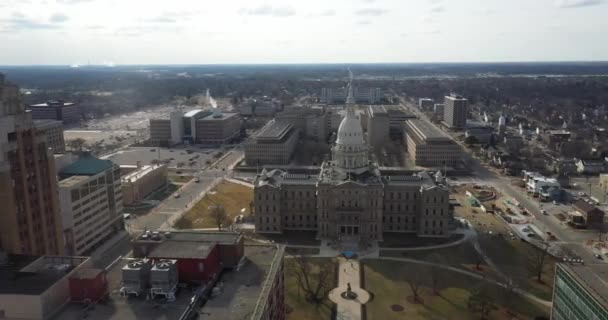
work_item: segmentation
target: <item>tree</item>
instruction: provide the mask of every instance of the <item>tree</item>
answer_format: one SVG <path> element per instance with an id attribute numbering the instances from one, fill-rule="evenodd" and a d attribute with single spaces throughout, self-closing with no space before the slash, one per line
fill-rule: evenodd
<path id="1" fill-rule="evenodd" d="M 228 219 L 228 217 L 223 206 L 219 205 L 211 205 L 208 207 L 209 213 L 209 215 L 213 220 L 218 228 L 219 232 L 220 231 L 222 230 L 222 226 Z"/>
<path id="2" fill-rule="evenodd" d="M 410 270 L 412 276 L 408 276 L 406 280 L 409 286 L 412 293 L 412 303 L 424 303 L 420 296 L 420 292 L 421 286 L 425 283 L 426 279 L 426 274 L 423 268 L 419 266 L 412 266 Z"/>
<path id="3" fill-rule="evenodd" d="M 600 223 L 598 226 L 598 241 L 601 242 L 603 241 L 603 235 L 607 233 L 608 231 L 608 224 L 604 223 Z"/>
<path id="4" fill-rule="evenodd" d="M 498 308 L 494 303 L 492 298 L 489 293 L 489 290 L 486 284 L 483 284 L 475 290 L 471 295 L 468 300 L 468 307 L 471 311 L 480 315 L 480 319 L 483 320 L 488 319 L 490 313 Z"/>
<path id="5" fill-rule="evenodd" d="M 157 165 L 161 163 L 161 161 L 157 159 L 154 159 L 149 162 L 153 165 Z"/>
<path id="6" fill-rule="evenodd" d="M 478 144 L 478 139 L 474 136 L 469 136 L 465 138 L 464 141 L 465 144 L 470 146 L 476 144 Z"/>
<path id="7" fill-rule="evenodd" d="M 439 286 L 442 281 L 442 271 L 439 265 L 445 264 L 445 262 L 442 256 L 436 253 L 433 253 L 428 256 L 427 260 L 433 263 L 429 269 L 429 272 L 433 293 L 440 296 Z"/>
<path id="8" fill-rule="evenodd" d="M 504 305 L 506 309 L 507 313 L 511 314 L 511 308 L 513 307 L 513 303 L 516 296 L 516 293 L 517 287 L 513 278 L 510 277 L 506 279 L 505 283 L 501 286 Z"/>
<path id="9" fill-rule="evenodd" d="M 306 301 L 316 304 L 321 304 L 327 295 L 333 288 L 334 284 L 331 278 L 335 271 L 334 265 L 331 260 L 325 259 L 321 262 L 313 264 L 307 256 L 296 256 L 287 260 L 289 265 L 287 270 L 291 270 L 291 275 L 296 279 L 299 289 L 304 292 Z"/>
<path id="10" fill-rule="evenodd" d="M 528 260 L 531 271 L 536 277 L 538 282 L 542 282 L 542 274 L 546 266 L 549 246 L 548 242 L 541 242 L 538 247 L 532 245 L 528 252 Z"/>
<path id="11" fill-rule="evenodd" d="M 181 168 L 185 166 L 185 163 L 183 162 L 178 162 L 176 165 L 177 168 Z"/>
<path id="12" fill-rule="evenodd" d="M 73 151 L 76 150 L 80 152 L 81 152 L 83 147 L 85 143 L 85 140 L 82 138 L 76 138 L 76 139 L 69 141 L 68 145 L 69 145 L 71 150 Z"/>

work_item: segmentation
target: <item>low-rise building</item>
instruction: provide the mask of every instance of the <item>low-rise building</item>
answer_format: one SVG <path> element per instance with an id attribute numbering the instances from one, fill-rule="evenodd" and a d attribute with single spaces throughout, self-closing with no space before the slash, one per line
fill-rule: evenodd
<path id="1" fill-rule="evenodd" d="M 123 204 L 120 173 L 119 166 L 108 160 L 101 160 L 89 155 L 83 155 L 77 160 L 61 169 L 59 173 L 59 197 L 61 209 L 62 222 L 66 251 L 69 255 L 84 255 L 88 254 L 114 236 L 123 229 L 123 218 L 122 214 Z"/>
<path id="2" fill-rule="evenodd" d="M 494 132 L 494 128 L 488 124 L 471 121 L 467 121 L 465 132 L 465 138 L 473 137 L 478 143 L 483 144 L 487 144 L 491 142 Z"/>
<path id="3" fill-rule="evenodd" d="M 555 267 L 555 273 L 551 315 L 551 319 L 555 320 L 590 319 L 608 319 L 608 286 L 605 280 L 608 275 L 608 266 L 604 264 L 561 263 L 557 263 Z"/>
<path id="4" fill-rule="evenodd" d="M 46 136 L 47 142 L 47 147 L 51 148 L 54 154 L 65 153 L 65 145 L 63 124 L 61 121 L 53 120 L 35 120 L 34 123 L 35 128 L 40 131 L 43 131 Z"/>
<path id="5" fill-rule="evenodd" d="M 92 261 L 86 257 L 54 256 L 34 256 L 8 255 L 6 263 L 0 269 L 0 314 L 3 319 L 49 319 L 57 314 L 64 306 L 72 300 L 70 286 L 70 278 L 84 269 L 91 267 Z"/>
<path id="6" fill-rule="evenodd" d="M 604 160 L 600 159 L 582 159 L 577 162 L 577 172 L 583 174 L 589 174 L 593 175 L 605 172 L 606 168 L 606 164 Z"/>
<path id="7" fill-rule="evenodd" d="M 299 108 L 289 108 L 275 115 L 275 121 L 291 123 L 301 136 L 308 139 L 320 142 L 326 142 L 330 131 L 330 125 L 328 122 L 328 114 L 322 107 L 313 107 L 311 108 L 305 107 Z"/>
<path id="8" fill-rule="evenodd" d="M 223 113 L 218 108 L 211 110 L 202 110 L 198 109 L 189 111 L 184 114 L 182 111 L 177 110 L 171 113 L 169 119 L 150 119 L 150 143 L 163 146 L 167 146 L 182 143 L 190 143 L 212 145 L 219 145 L 228 143 L 240 136 L 241 128 L 241 119 L 238 113 Z"/>
<path id="9" fill-rule="evenodd" d="M 433 109 L 433 116 L 434 120 L 439 121 L 443 121 L 444 119 L 444 104 L 434 104 Z"/>
<path id="10" fill-rule="evenodd" d="M 164 187 L 167 185 L 167 165 L 146 165 L 144 166 L 140 166 L 134 171 L 122 176 L 123 205 L 132 205 L 141 201 L 147 196 L 151 194 L 152 192 Z"/>
<path id="11" fill-rule="evenodd" d="M 418 108 L 424 111 L 429 111 L 433 109 L 434 101 L 433 99 L 429 98 L 420 98 L 418 102 Z"/>
<path id="12" fill-rule="evenodd" d="M 523 174 L 524 178 L 523 179 L 526 185 L 528 192 L 532 193 L 536 196 L 538 196 L 542 199 L 547 200 L 557 200 L 561 199 L 562 191 L 560 183 L 555 179 L 546 177 L 536 172 L 524 171 Z"/>
<path id="13" fill-rule="evenodd" d="M 397 139 L 403 139 L 403 123 L 407 120 L 412 119 L 416 119 L 417 117 L 415 114 L 409 111 L 404 107 L 400 105 L 385 105 L 384 107 L 388 115 L 389 121 L 389 132 L 391 137 Z"/>
<path id="14" fill-rule="evenodd" d="M 405 121 L 404 125 L 405 141 L 410 159 L 414 160 L 417 166 L 436 167 L 441 167 L 445 166 L 454 167 L 461 161 L 461 149 L 453 140 L 453 139 L 429 122 L 421 119 L 412 119 Z"/>
<path id="15" fill-rule="evenodd" d="M 289 164 L 293 156 L 298 138 L 298 130 L 294 128 L 293 124 L 287 122 L 272 120 L 250 138 L 245 145 L 245 160 L 248 165 L 286 164 Z"/>
<path id="16" fill-rule="evenodd" d="M 580 199 L 575 202 L 573 206 L 575 213 L 572 217 L 571 222 L 577 226 L 587 228 L 597 228 L 603 226 L 605 213 L 595 205 L 583 199 Z"/>
<path id="17" fill-rule="evenodd" d="M 28 109 L 31 110 L 32 119 L 37 120 L 41 120 L 46 119 L 62 121 L 65 124 L 77 123 L 83 118 L 79 107 L 74 103 L 61 100 L 54 100 L 44 103 L 29 105 Z"/>

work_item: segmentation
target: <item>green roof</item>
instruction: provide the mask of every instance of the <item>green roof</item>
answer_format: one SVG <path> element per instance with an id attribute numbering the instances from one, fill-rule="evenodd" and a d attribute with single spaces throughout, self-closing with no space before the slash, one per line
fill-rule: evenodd
<path id="1" fill-rule="evenodd" d="M 103 160 L 90 156 L 85 156 L 63 169 L 60 174 L 63 176 L 84 175 L 91 176 L 97 174 L 106 170 L 112 167 L 113 162 L 109 160 Z"/>

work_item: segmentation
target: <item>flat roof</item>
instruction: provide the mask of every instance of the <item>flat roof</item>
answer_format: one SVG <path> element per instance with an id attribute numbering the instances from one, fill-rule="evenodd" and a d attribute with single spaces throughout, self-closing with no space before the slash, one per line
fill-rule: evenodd
<path id="1" fill-rule="evenodd" d="M 206 112 L 204 110 L 200 109 L 195 109 L 197 110 L 192 110 L 185 113 L 184 116 L 185 117 L 193 117 L 202 112 Z"/>
<path id="2" fill-rule="evenodd" d="M 284 121 L 279 121 L 273 120 L 257 132 L 254 139 L 263 140 L 280 140 L 287 135 L 293 126 L 291 123 Z"/>
<path id="3" fill-rule="evenodd" d="M 231 113 L 221 112 L 220 114 L 216 114 L 212 112 L 212 113 L 198 120 L 207 121 L 219 121 L 224 120 L 228 118 L 233 117 L 238 115 L 238 113 Z"/>
<path id="4" fill-rule="evenodd" d="M 604 308 L 608 310 L 608 265 L 603 263 L 591 264 L 571 264 L 561 263 L 557 265 L 563 270 L 575 278 L 579 284 L 583 286 L 589 294 L 593 296 Z"/>
<path id="5" fill-rule="evenodd" d="M 447 95 L 446 94 L 445 99 L 447 99 L 455 101 L 466 101 L 467 99 L 462 96 L 456 94 L 450 94 L 452 95 Z"/>
<path id="6" fill-rule="evenodd" d="M 370 105 L 368 108 L 371 115 L 374 116 L 380 115 L 381 116 L 387 116 L 388 114 L 387 109 L 382 105 Z"/>
<path id="7" fill-rule="evenodd" d="M 204 319 L 215 320 L 240 319 L 247 319 L 254 318 L 266 304 L 268 291 L 272 285 L 272 281 L 283 258 L 284 248 L 274 245 L 246 245 L 244 248 L 244 260 L 241 266 L 233 270 L 227 271 L 223 273 L 219 280 L 223 285 L 219 295 L 209 299 L 203 306 L 200 311 Z"/>
<path id="8" fill-rule="evenodd" d="M 60 174 L 64 176 L 73 175 L 86 175 L 91 176 L 102 172 L 111 168 L 113 164 L 113 162 L 109 160 L 104 160 L 96 158 L 92 156 L 88 155 L 89 156 L 83 156 L 79 159 L 62 170 Z"/>
<path id="9" fill-rule="evenodd" d="M 406 124 L 410 126 L 423 140 L 452 140 L 450 137 L 434 125 L 425 120 L 419 119 L 406 119 Z"/>
<path id="10" fill-rule="evenodd" d="M 182 289 L 177 291 L 175 301 L 169 303 L 166 299 L 160 298 L 152 300 L 148 300 L 145 295 L 124 297 L 120 294 L 120 289 L 122 285 L 122 269 L 129 261 L 129 259 L 124 259 L 113 265 L 106 275 L 108 282 L 108 298 L 102 303 L 98 303 L 92 308 L 85 310 L 82 303 L 68 303 L 63 310 L 56 315 L 53 319 L 60 320 L 79 320 L 85 318 L 89 320 L 133 320 L 137 319 L 146 320 L 174 320 L 179 319 L 189 306 L 191 299 L 194 295 L 194 292 L 188 289 Z"/>
<path id="11" fill-rule="evenodd" d="M 84 176 L 79 175 L 75 176 L 71 176 L 65 179 L 59 181 L 59 187 L 62 187 L 67 188 L 72 187 L 81 183 L 88 180 L 91 176 Z"/>
<path id="12" fill-rule="evenodd" d="M 9 264 L 0 267 L 0 294 L 39 295 L 43 293 L 60 280 L 66 276 L 88 258 L 81 257 L 41 256 L 9 255 Z"/>
<path id="13" fill-rule="evenodd" d="M 186 241 L 209 242 L 215 242 L 221 244 L 235 244 L 240 240 L 242 236 L 238 233 L 230 232 L 208 231 L 189 231 L 163 230 L 159 230 L 159 234 L 164 238 L 167 231 L 169 234 L 169 239 L 173 241 Z M 141 240 L 141 236 L 135 241 L 151 241 L 149 240 Z"/>
<path id="14" fill-rule="evenodd" d="M 40 107 L 50 107 L 48 106 L 55 107 L 59 107 L 72 106 L 76 104 L 71 102 L 55 101 L 48 101 L 48 102 L 36 104 L 29 105 L 29 107 L 35 107 L 33 108 Z"/>
<path id="15" fill-rule="evenodd" d="M 185 241 L 165 240 L 154 246 L 147 256 L 151 258 L 167 258 L 178 259 L 182 258 L 191 259 L 206 259 L 214 247 L 216 243 L 195 241 Z"/>
<path id="16" fill-rule="evenodd" d="M 132 182 L 136 181 L 150 173 L 151 173 L 158 169 L 162 167 L 164 165 L 144 165 L 138 170 L 131 172 L 128 174 L 122 177 L 122 181 Z M 122 165 L 121 168 L 123 167 Z"/>

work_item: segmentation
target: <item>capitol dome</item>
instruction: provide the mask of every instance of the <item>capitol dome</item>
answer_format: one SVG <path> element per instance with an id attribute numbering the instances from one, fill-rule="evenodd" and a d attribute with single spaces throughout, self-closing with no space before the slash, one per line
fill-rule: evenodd
<path id="1" fill-rule="evenodd" d="M 337 139 L 336 144 L 353 146 L 358 145 L 366 145 L 363 136 L 363 132 L 360 121 L 356 116 L 353 111 L 349 109 L 346 116 L 342 121 L 339 127 L 337 135 Z"/>

